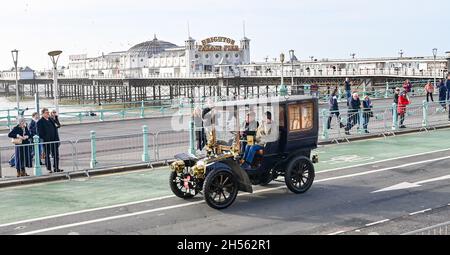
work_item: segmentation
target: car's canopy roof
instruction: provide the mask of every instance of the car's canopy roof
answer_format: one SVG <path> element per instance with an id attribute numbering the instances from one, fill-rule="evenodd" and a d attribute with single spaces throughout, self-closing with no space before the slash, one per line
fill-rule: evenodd
<path id="1" fill-rule="evenodd" d="M 275 97 L 250 99 L 231 101 L 226 101 L 218 102 L 214 103 L 214 107 L 219 107 L 217 108 L 224 107 L 240 106 L 253 105 L 276 104 L 282 104 L 298 102 L 305 101 L 310 101 L 314 99 L 313 97 L 309 96 L 301 96 L 297 95 L 295 96 L 290 96 L 282 97 L 284 96 Z"/>

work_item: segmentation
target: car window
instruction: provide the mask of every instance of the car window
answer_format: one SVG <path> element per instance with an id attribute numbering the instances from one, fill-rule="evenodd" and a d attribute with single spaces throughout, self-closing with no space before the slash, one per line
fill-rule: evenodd
<path id="1" fill-rule="evenodd" d="M 313 104 L 311 103 L 303 103 L 301 104 L 297 104 L 289 105 L 288 109 L 289 125 L 289 130 L 292 131 L 301 131 L 308 130 L 312 129 L 313 125 Z"/>

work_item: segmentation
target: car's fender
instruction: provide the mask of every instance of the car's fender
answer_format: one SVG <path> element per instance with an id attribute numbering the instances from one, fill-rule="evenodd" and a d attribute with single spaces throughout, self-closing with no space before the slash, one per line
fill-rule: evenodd
<path id="1" fill-rule="evenodd" d="M 224 161 L 215 162 L 210 165 L 207 166 L 206 173 L 207 175 L 211 173 L 212 171 L 221 170 L 226 170 L 232 172 L 237 179 L 238 183 L 238 190 L 244 192 L 253 193 L 252 185 L 248 175 L 235 161 L 231 160 L 222 160 Z"/>

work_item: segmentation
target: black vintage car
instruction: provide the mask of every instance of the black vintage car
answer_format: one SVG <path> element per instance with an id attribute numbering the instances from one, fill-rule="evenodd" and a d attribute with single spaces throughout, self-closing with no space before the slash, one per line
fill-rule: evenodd
<path id="1" fill-rule="evenodd" d="M 197 156 L 186 154 L 175 155 L 176 161 L 171 166 L 170 185 L 171 189 L 176 196 L 185 199 L 193 198 L 199 193 L 203 193 L 206 203 L 211 207 L 217 209 L 224 209 L 230 206 L 236 198 L 239 191 L 253 193 L 252 185 L 266 185 L 280 176 L 284 177 L 287 188 L 293 192 L 299 194 L 307 192 L 312 185 L 315 177 L 314 163 L 318 163 L 318 157 L 312 154 L 312 150 L 317 149 L 319 124 L 318 117 L 318 102 L 316 98 L 300 96 L 252 100 L 245 100 L 216 104 L 204 119 L 210 121 L 203 126 L 208 134 L 208 143 L 205 148 L 205 156 Z M 271 123 L 270 135 L 265 134 L 265 142 L 256 153 L 251 163 L 243 164 L 244 151 L 249 149 L 258 139 L 258 126 L 264 125 L 268 126 L 267 123 Z M 247 130 L 252 121 L 256 130 Z M 268 111 L 271 115 L 270 122 L 267 118 Z"/>

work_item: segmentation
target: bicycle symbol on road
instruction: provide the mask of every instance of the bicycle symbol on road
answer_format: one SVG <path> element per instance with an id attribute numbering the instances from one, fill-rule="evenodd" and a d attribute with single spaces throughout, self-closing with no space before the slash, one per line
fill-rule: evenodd
<path id="1" fill-rule="evenodd" d="M 374 159 L 374 157 L 364 157 L 357 155 L 342 155 L 344 156 L 339 156 L 331 158 L 329 161 L 322 161 L 325 163 L 335 165 L 335 164 L 352 163 L 364 162 L 369 161 Z"/>

